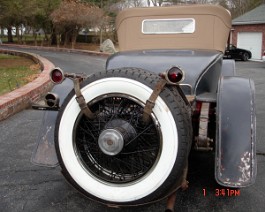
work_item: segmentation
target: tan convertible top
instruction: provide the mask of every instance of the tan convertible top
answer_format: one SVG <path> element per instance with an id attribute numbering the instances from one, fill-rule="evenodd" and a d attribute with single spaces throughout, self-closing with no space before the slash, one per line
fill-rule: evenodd
<path id="1" fill-rule="evenodd" d="M 159 7 L 139 8 L 131 8 L 123 11 L 117 16 L 116 23 L 116 27 L 118 35 L 119 45 L 120 51 L 151 49 L 199 49 L 216 50 L 224 52 L 226 44 L 231 27 L 231 14 L 225 9 L 223 7 L 211 5 L 191 5 L 189 6 Z M 193 31 L 186 33 L 186 32 L 154 33 L 145 33 L 144 29 L 144 24 L 149 24 L 153 29 L 157 20 L 159 24 L 164 20 L 189 20 L 190 22 L 194 22 Z"/>

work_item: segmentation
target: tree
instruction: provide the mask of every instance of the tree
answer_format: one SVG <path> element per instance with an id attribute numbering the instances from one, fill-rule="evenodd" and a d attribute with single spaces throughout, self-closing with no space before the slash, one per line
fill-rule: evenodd
<path id="1" fill-rule="evenodd" d="M 130 0 L 82 0 L 82 2 L 85 2 L 90 4 L 95 5 L 102 9 L 104 16 L 100 21 L 99 27 L 100 33 L 100 44 L 102 43 L 103 39 L 103 33 L 108 36 L 109 39 L 110 37 L 113 39 L 114 39 L 116 31 L 115 30 L 115 19 L 117 15 L 117 13 L 121 10 L 125 8 L 123 7 L 128 7 L 127 3 L 129 2 L 133 2 Z M 132 0 L 135 1 L 137 0 Z"/>
<path id="2" fill-rule="evenodd" d="M 20 44 L 23 34 L 19 33 L 21 28 L 31 28 L 34 32 L 38 29 L 42 28 L 46 33 L 51 27 L 51 21 L 49 18 L 50 13 L 56 8 L 61 0 L 1 0 L 0 3 L 1 7 L 0 8 L 1 12 L 0 21 L 0 26 L 8 29 L 8 41 L 13 42 L 12 32 L 12 28 L 15 27 L 16 29 L 16 36 Z"/>
<path id="3" fill-rule="evenodd" d="M 89 3 L 90 4 L 95 5 L 102 9 L 106 8 L 110 8 L 112 5 L 122 1 L 124 0 L 81 0 L 81 2 Z"/>
<path id="4" fill-rule="evenodd" d="M 32 16 L 32 21 L 30 25 L 32 28 L 34 37 L 36 37 L 36 31 L 40 29 L 42 29 L 44 33 L 45 38 L 44 39 L 50 44 L 56 44 L 55 33 L 54 27 L 52 22 L 50 16 L 53 11 L 58 8 L 61 2 L 61 0 L 38 0 L 36 6 L 37 8 L 35 12 L 34 16 Z"/>
<path id="5" fill-rule="evenodd" d="M 151 4 L 151 2 L 153 6 L 162 6 L 162 5 L 164 2 L 164 0 L 147 0 L 149 7 Z"/>
<path id="6" fill-rule="evenodd" d="M 142 7 L 143 5 L 143 1 L 141 0 L 127 0 L 126 2 L 128 5 L 128 7 Z"/>
<path id="7" fill-rule="evenodd" d="M 27 19 L 31 14 L 32 10 L 30 9 L 31 5 L 29 0 L 21 1 L 23 0 L 2 0 L 1 3 L 1 17 L 0 22 L 1 20 L 1 26 L 7 28 L 8 30 L 8 40 L 9 42 L 13 42 L 12 33 L 12 27 L 16 27 L 16 35 L 18 39 L 19 43 L 21 41 L 21 37 L 19 34 L 19 27 L 20 27 L 25 23 Z"/>
<path id="8" fill-rule="evenodd" d="M 263 3 L 263 0 L 222 0 L 222 4 L 226 4 L 229 9 L 231 12 L 233 18 L 237 17 L 238 16 L 242 15 L 250 10 L 251 10 Z"/>
<path id="9" fill-rule="evenodd" d="M 58 33 L 63 34 L 64 41 L 64 45 L 71 42 L 73 48 L 74 48 L 76 41 L 77 36 L 81 29 L 87 27 L 89 28 L 96 27 L 99 23 L 103 16 L 103 12 L 100 8 L 93 5 L 76 0 L 65 0 L 61 2 L 61 3 L 58 9 L 54 10 L 51 16 L 52 21 L 56 28 Z"/>

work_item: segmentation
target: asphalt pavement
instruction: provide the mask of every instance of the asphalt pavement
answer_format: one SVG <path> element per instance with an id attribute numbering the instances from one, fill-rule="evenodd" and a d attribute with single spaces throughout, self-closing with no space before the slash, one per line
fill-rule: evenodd
<path id="1" fill-rule="evenodd" d="M 69 185 L 64 179 L 60 172 L 60 167 L 52 168 L 42 167 L 36 166 L 30 163 L 30 159 L 35 146 L 41 124 L 43 112 L 29 109 L 21 112 L 0 123 L 0 211 L 11 212 L 25 211 L 30 212 L 44 211 L 46 212 L 69 211 L 82 212 L 80 211 L 99 212 L 109 211 L 112 212 L 141 212 L 145 211 L 150 212 L 155 212 L 164 211 L 166 203 L 165 200 L 149 205 L 130 208 L 110 208 L 85 198 Z M 265 173 L 265 145 L 264 141 L 265 133 L 265 63 L 255 62 L 236 62 L 236 67 L 238 75 L 246 77 L 250 77 L 254 80 L 256 88 L 257 128 L 257 150 L 258 170 L 256 182 L 253 186 L 241 189 L 239 193 L 234 193 L 233 189 L 224 189 L 215 182 L 214 177 L 214 158 L 212 154 L 194 154 L 190 161 L 190 168 L 188 176 L 189 185 L 189 189 L 185 191 L 178 191 L 175 206 L 175 211 L 248 211 L 263 212 L 265 209 L 265 183 L 264 179 Z M 71 53 L 24 50 L 39 54 L 52 62 L 66 71 L 83 72 L 90 73 L 104 70 L 105 62 L 104 58 Z M 226 193 L 222 196 L 216 193 L 221 191 Z"/>

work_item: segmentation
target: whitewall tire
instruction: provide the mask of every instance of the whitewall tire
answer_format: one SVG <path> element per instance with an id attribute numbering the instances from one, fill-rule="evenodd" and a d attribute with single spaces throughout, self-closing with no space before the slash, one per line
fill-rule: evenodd
<path id="1" fill-rule="evenodd" d="M 56 149 L 60 164 L 67 179 L 78 189 L 87 196 L 100 202 L 121 205 L 141 204 L 161 198 L 161 196 L 166 195 L 181 175 L 186 159 L 190 145 L 185 138 L 185 134 L 189 133 L 185 128 L 182 114 L 178 112 L 184 110 L 179 97 L 175 97 L 169 89 L 165 89 L 157 99 L 151 117 L 151 123 L 147 126 L 142 125 L 140 121 L 142 108 L 152 92 L 157 77 L 141 70 L 129 69 L 121 69 L 95 75 L 83 83 L 81 91 L 91 110 L 97 114 L 97 119 L 89 120 L 82 114 L 73 91 L 67 97 L 58 116 L 55 133 Z"/>

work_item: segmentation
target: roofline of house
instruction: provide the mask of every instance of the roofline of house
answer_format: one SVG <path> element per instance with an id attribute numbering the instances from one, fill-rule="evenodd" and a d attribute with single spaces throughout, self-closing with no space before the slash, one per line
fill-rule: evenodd
<path id="1" fill-rule="evenodd" d="M 248 25 L 261 24 L 265 24 L 265 22 L 263 21 L 245 21 L 239 22 L 241 21 L 235 21 L 237 22 L 232 22 L 232 25 Z"/>

